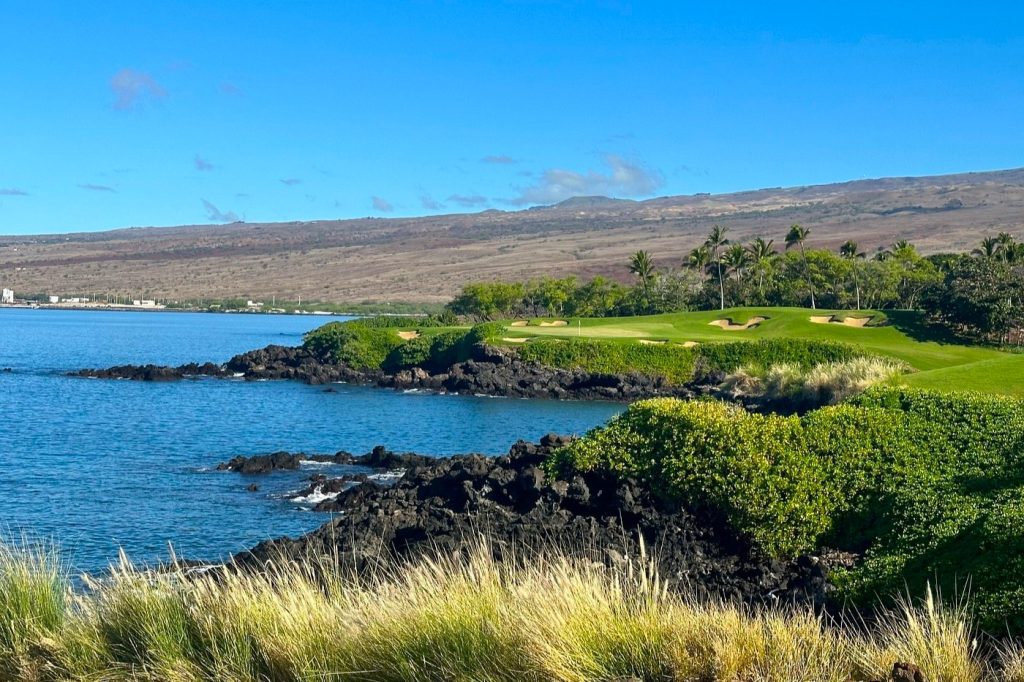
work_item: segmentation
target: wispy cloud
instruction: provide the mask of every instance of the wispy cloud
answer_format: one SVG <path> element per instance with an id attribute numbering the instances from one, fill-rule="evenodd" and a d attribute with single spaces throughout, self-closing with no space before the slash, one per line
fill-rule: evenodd
<path id="1" fill-rule="evenodd" d="M 482 206 L 487 204 L 489 200 L 485 197 L 480 195 L 466 195 L 454 194 L 449 196 L 446 200 L 457 204 L 463 207 L 469 208 Z"/>
<path id="2" fill-rule="evenodd" d="M 214 165 L 210 162 L 197 154 L 194 158 L 194 164 L 196 169 L 200 171 L 209 171 L 214 169 Z"/>
<path id="3" fill-rule="evenodd" d="M 386 199 L 378 196 L 372 196 L 372 204 L 374 209 L 381 212 L 392 212 L 394 209 L 393 205 Z"/>
<path id="4" fill-rule="evenodd" d="M 23 190 L 16 188 L 0 188 L 0 196 L 29 196 L 29 193 Z"/>
<path id="5" fill-rule="evenodd" d="M 429 195 L 425 194 L 420 196 L 420 202 L 423 209 L 428 210 L 440 210 L 446 207 Z"/>
<path id="6" fill-rule="evenodd" d="M 243 94 L 242 89 L 235 84 L 224 81 L 219 86 L 220 93 L 230 96 L 239 96 Z"/>
<path id="7" fill-rule="evenodd" d="M 605 156 L 608 172 L 588 171 L 584 173 L 561 169 L 546 169 L 536 183 L 519 190 L 519 194 L 508 202 L 514 205 L 547 204 L 556 203 L 574 196 L 599 195 L 626 197 L 638 197 L 652 194 L 663 185 L 664 181 L 661 173 L 612 154 Z"/>
<path id="8" fill-rule="evenodd" d="M 238 215 L 231 211 L 222 212 L 212 203 L 205 199 L 200 199 L 203 205 L 208 219 L 213 222 L 227 223 L 231 222 L 235 222 L 239 220 Z"/>
<path id="9" fill-rule="evenodd" d="M 78 187 L 85 190 L 100 192 L 116 192 L 116 189 L 110 186 L 97 184 L 87 183 L 78 184 Z"/>
<path id="10" fill-rule="evenodd" d="M 518 160 L 507 155 L 488 155 L 481 158 L 481 162 L 486 164 L 507 165 L 518 163 Z"/>
<path id="11" fill-rule="evenodd" d="M 139 103 L 146 100 L 163 98 L 167 95 L 166 90 L 148 73 L 128 68 L 124 68 L 116 73 L 111 79 L 109 85 L 115 96 L 114 109 L 123 111 L 132 109 Z"/>
<path id="12" fill-rule="evenodd" d="M 280 180 L 281 183 L 287 186 L 293 186 L 301 184 L 302 180 L 297 178 L 285 178 Z"/>

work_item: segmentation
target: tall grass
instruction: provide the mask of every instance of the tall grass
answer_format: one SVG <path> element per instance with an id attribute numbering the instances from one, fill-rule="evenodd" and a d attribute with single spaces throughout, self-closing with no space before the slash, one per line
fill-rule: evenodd
<path id="1" fill-rule="evenodd" d="M 423 681 L 452 680 L 480 682 L 560 680 L 574 682 L 632 677 L 643 680 L 750 681 L 836 681 L 884 679 L 895 661 L 915 662 L 932 682 L 1020 680 L 1021 652 L 1011 649 L 989 655 L 975 648 L 965 612 L 928 600 L 887 613 L 871 628 L 851 628 L 805 610 L 751 609 L 724 602 L 699 602 L 660 579 L 644 556 L 616 570 L 552 553 L 499 564 L 483 541 L 477 553 L 462 559 L 437 557 L 360 578 L 324 567 L 281 563 L 260 572 L 149 573 L 122 562 L 108 577 L 72 594 L 50 554 L 8 548 L 0 550 L 3 680 L 324 680 Z M 1005 677 L 989 665 L 1003 660 Z"/>
<path id="2" fill-rule="evenodd" d="M 787 399 L 816 406 L 837 404 L 863 392 L 875 384 L 890 382 L 909 370 L 906 364 L 892 359 L 876 357 L 861 357 L 842 361 L 819 364 L 809 368 L 789 363 L 775 364 L 766 369 L 755 366 L 743 366 L 727 376 L 722 385 L 722 389 L 739 394 L 764 397 L 774 400 Z"/>

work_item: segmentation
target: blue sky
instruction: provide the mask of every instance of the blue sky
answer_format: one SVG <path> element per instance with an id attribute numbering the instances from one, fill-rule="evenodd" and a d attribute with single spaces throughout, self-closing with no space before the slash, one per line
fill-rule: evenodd
<path id="1" fill-rule="evenodd" d="M 0 0 L 0 234 L 62 232 L 132 226 L 409 215 L 515 208 L 558 201 L 574 194 L 604 194 L 634 198 L 819 183 L 867 177 L 932 174 L 1024 166 L 1024 11 L 1019 2 L 928 3 L 438 2 L 61 2 Z"/>

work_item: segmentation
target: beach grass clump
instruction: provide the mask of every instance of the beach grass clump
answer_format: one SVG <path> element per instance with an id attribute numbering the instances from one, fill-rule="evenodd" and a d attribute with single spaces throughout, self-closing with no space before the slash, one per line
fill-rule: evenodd
<path id="1" fill-rule="evenodd" d="M 808 406 L 834 405 L 858 395 L 874 385 L 894 382 L 898 378 L 909 371 L 909 367 L 901 361 L 879 357 L 857 357 L 852 359 L 815 365 L 807 368 L 794 363 L 783 363 L 771 365 L 766 369 L 759 366 L 743 366 L 728 375 L 722 383 L 721 388 L 736 395 L 754 396 L 772 401 L 787 401 L 795 405 Z"/>
<path id="2" fill-rule="evenodd" d="M 19 680 L 231 681 L 337 679 L 380 682 L 455 680 L 494 682 L 585 682 L 616 679 L 772 682 L 805 679 L 842 682 L 884 679 L 896 661 L 913 663 L 936 682 L 979 682 L 1004 678 L 991 667 L 1001 661 L 1008 676 L 1018 669 L 1016 649 L 976 648 L 965 610 L 949 609 L 939 601 L 905 602 L 903 609 L 884 613 L 876 625 L 858 627 L 800 608 L 744 606 L 726 601 L 702 600 L 661 578 L 644 552 L 612 567 L 551 550 L 497 561 L 484 540 L 469 556 L 432 555 L 408 564 L 382 564 L 373 574 L 357 576 L 332 564 L 270 563 L 258 571 L 223 568 L 203 572 L 187 569 L 153 572 L 136 569 L 126 562 L 73 596 L 67 581 L 59 580 L 60 593 L 70 597 L 54 604 L 53 619 L 0 642 L 4 679 Z M 16 575 L 32 575 L 41 567 L 32 551 L 7 550 L 0 574 L 5 586 Z"/>

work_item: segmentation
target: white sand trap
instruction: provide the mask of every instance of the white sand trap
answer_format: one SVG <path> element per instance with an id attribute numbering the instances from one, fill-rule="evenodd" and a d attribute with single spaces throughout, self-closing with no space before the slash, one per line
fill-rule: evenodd
<path id="1" fill-rule="evenodd" d="M 654 340 L 642 339 L 638 342 L 645 345 L 663 345 L 667 342 L 663 340 Z"/>
<path id="2" fill-rule="evenodd" d="M 557 320 L 549 322 L 540 322 L 538 326 L 545 327 L 563 327 L 568 325 L 567 321 L 563 320 Z"/>
<path id="3" fill-rule="evenodd" d="M 528 321 L 514 321 L 508 326 L 513 327 L 524 327 L 528 326 Z"/>
<path id="4" fill-rule="evenodd" d="M 506 342 L 513 343 L 525 343 L 528 341 L 528 337 L 510 338 L 512 337 L 504 337 L 502 340 Z"/>
<path id="5" fill-rule="evenodd" d="M 848 316 L 842 319 L 834 315 L 830 316 L 810 316 L 810 322 L 818 324 L 840 324 L 851 327 L 859 328 L 863 328 L 871 321 L 872 317 L 856 317 Z"/>
<path id="6" fill-rule="evenodd" d="M 731 319 L 720 319 L 710 322 L 709 325 L 718 327 L 726 331 L 741 331 L 756 328 L 761 323 L 767 320 L 765 317 L 756 316 L 751 318 L 744 324 L 734 324 Z"/>
<path id="7" fill-rule="evenodd" d="M 404 340 L 410 340 L 418 338 L 421 335 L 416 331 L 399 331 L 398 336 Z"/>
<path id="8" fill-rule="evenodd" d="M 695 347 L 700 344 L 697 343 L 699 342 L 691 341 L 686 341 L 678 345 L 680 345 L 686 348 L 691 348 Z"/>

